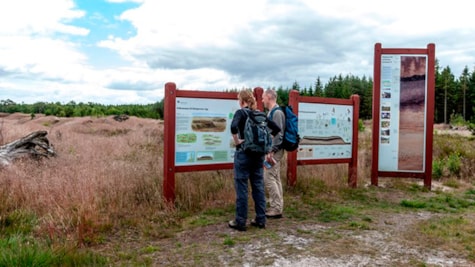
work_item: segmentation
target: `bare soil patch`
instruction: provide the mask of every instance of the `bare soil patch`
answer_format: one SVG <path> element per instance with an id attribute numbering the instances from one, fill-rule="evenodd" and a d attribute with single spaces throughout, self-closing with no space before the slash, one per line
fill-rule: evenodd
<path id="1" fill-rule="evenodd" d="M 336 224 L 303 223 L 287 218 L 269 222 L 266 230 L 254 229 L 249 229 L 246 233 L 236 232 L 228 228 L 225 223 L 198 228 L 178 233 L 174 238 L 144 240 L 140 238 L 136 239 L 131 234 L 125 240 L 123 236 L 111 241 L 110 245 L 114 244 L 114 249 L 126 253 L 137 249 L 142 250 L 148 246 L 155 247 L 159 250 L 147 255 L 152 259 L 152 266 L 418 266 L 473 266 L 473 262 L 468 261 L 462 252 L 452 251 L 446 251 L 432 247 L 420 242 L 411 235 L 416 230 L 417 224 L 438 215 L 425 212 L 408 212 L 393 214 L 374 214 L 370 229 L 348 229 L 344 226 Z M 227 245 L 226 240 L 238 240 L 235 244 Z M 111 252 L 111 248 L 101 247 L 102 252 Z"/>

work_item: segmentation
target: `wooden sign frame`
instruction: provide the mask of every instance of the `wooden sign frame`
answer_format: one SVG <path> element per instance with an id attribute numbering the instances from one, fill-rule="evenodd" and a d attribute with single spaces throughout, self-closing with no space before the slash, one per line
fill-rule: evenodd
<path id="1" fill-rule="evenodd" d="M 416 48 L 382 48 L 381 43 L 376 43 L 374 57 L 373 104 L 372 161 L 371 184 L 377 186 L 379 177 L 419 178 L 424 180 L 424 186 L 430 190 L 432 177 L 433 122 L 434 118 L 435 82 L 435 44 L 428 44 L 426 49 Z M 419 148 L 410 148 L 417 145 Z M 410 107 L 414 111 L 409 111 Z"/>

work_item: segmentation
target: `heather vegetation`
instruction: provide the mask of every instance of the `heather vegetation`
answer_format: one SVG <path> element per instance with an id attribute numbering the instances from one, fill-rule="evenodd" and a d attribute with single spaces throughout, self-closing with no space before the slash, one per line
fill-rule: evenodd
<path id="1" fill-rule="evenodd" d="M 162 199 L 163 155 L 163 121 L 133 117 L 121 122 L 115 121 L 112 116 L 96 117 L 66 118 L 38 115 L 33 119 L 27 114 L 14 113 L 0 118 L 2 144 L 21 137 L 34 130 L 46 129 L 58 155 L 49 159 L 36 160 L 24 158 L 2 168 L 0 175 L 0 266 L 239 266 L 250 264 L 257 266 L 342 265 L 339 260 L 361 264 L 370 262 L 382 265 L 415 266 L 443 266 L 449 259 L 461 266 L 475 263 L 475 233 L 473 171 L 475 164 L 473 137 L 447 133 L 442 129 L 436 129 L 434 139 L 434 185 L 431 191 L 422 186 L 421 181 L 406 179 L 381 179 L 379 188 L 370 187 L 371 143 L 370 124 L 361 122 L 358 167 L 358 189 L 347 187 L 347 169 L 345 164 L 305 166 L 298 167 L 298 179 L 295 187 L 285 189 L 285 217 L 277 221 L 269 221 L 266 230 L 254 229 L 239 234 L 226 227 L 226 221 L 234 215 L 234 191 L 231 170 L 209 171 L 176 174 L 176 204 L 170 205 Z M 442 265 L 432 264 L 434 257 L 438 258 Z"/>

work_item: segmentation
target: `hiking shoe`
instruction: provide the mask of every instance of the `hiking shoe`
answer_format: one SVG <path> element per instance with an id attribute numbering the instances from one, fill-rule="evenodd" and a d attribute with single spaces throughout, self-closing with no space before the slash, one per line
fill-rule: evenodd
<path id="1" fill-rule="evenodd" d="M 245 225 L 241 225 L 237 224 L 238 223 L 234 220 L 230 221 L 229 220 L 228 226 L 233 229 L 240 231 L 246 231 L 246 227 Z"/>
<path id="2" fill-rule="evenodd" d="M 278 214 L 274 213 L 266 213 L 266 217 L 272 219 L 279 219 L 283 217 L 284 216 L 280 213 L 281 214 L 277 213 Z"/>
<path id="3" fill-rule="evenodd" d="M 250 223 L 251 225 L 252 226 L 257 227 L 261 229 L 264 229 L 266 227 L 265 224 L 266 223 L 257 223 L 253 218 Z"/>

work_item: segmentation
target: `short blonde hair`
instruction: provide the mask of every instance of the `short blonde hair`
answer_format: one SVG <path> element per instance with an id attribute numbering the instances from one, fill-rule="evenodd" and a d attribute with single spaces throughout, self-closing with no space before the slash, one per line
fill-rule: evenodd
<path id="1" fill-rule="evenodd" d="M 246 89 L 242 89 L 238 94 L 238 99 L 243 102 L 247 104 L 250 109 L 253 110 L 257 109 L 257 104 L 253 94 L 251 90 Z"/>

